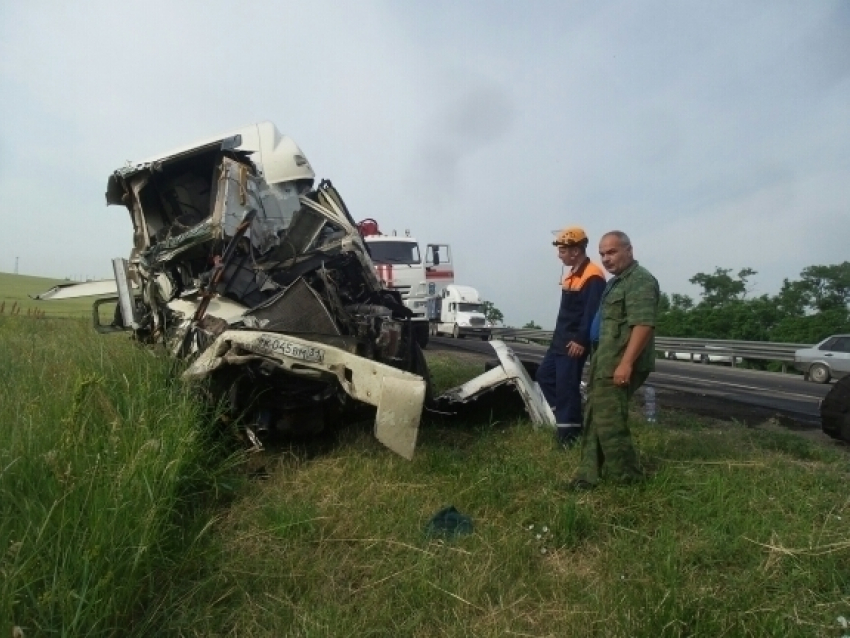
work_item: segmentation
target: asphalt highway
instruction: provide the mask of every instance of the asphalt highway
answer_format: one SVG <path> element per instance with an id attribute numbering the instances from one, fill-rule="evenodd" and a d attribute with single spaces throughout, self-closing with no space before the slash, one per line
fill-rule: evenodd
<path id="1" fill-rule="evenodd" d="M 831 385 L 821 385 L 805 381 L 800 376 L 735 368 L 728 365 L 695 363 L 683 361 L 658 360 L 648 382 L 659 388 L 737 402 L 769 409 L 810 424 L 820 424 L 819 403 L 829 390 Z M 429 348 L 449 350 L 454 349 L 479 353 L 486 356 L 494 353 L 489 343 L 474 339 L 457 339 L 432 337 Z M 547 348 L 533 344 L 506 342 L 521 360 L 538 363 L 542 360 Z"/>

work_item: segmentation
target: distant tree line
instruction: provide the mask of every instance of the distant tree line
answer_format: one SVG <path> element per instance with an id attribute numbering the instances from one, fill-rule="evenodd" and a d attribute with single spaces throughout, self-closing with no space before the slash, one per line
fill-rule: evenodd
<path id="1" fill-rule="evenodd" d="M 495 325 L 504 321 L 503 313 L 490 301 L 482 301 L 482 311 L 488 321 Z"/>
<path id="2" fill-rule="evenodd" d="M 831 334 L 850 332 L 850 261 L 834 265 L 817 265 L 804 268 L 797 280 L 785 279 L 779 292 L 774 295 L 750 296 L 749 279 L 758 273 L 751 268 L 743 268 L 734 276 L 731 269 L 717 267 L 713 273 L 697 273 L 689 281 L 702 289 L 699 302 L 686 295 L 662 293 L 656 333 L 666 337 L 687 337 L 801 343 L 816 343 Z"/>

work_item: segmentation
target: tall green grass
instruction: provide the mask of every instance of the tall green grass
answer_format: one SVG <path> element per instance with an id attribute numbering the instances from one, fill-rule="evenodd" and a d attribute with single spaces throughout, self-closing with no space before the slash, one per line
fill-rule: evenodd
<path id="1" fill-rule="evenodd" d="M 82 320 L 0 318 L 0 590 L 0 632 L 8 635 L 11 626 L 21 627 L 26 635 L 87 636 L 147 635 L 167 611 L 156 606 L 175 579 L 198 559 L 210 515 L 205 509 L 223 457 L 212 438 L 202 407 L 175 379 L 169 360 L 135 347 L 126 337 L 100 337 Z"/>
<path id="2" fill-rule="evenodd" d="M 462 426 L 434 423 L 423 427 L 414 462 L 403 461 L 376 445 L 368 430 L 347 430 L 336 448 L 318 457 L 298 447 L 268 458 L 269 479 L 249 485 L 217 525 L 207 571 L 185 584 L 192 597 L 173 607 L 171 633 L 195 636 L 648 636 L 839 636 L 837 616 L 850 616 L 850 545 L 846 454 L 799 438 L 663 412 L 658 426 L 635 421 L 634 434 L 651 478 L 642 486 L 608 486 L 580 495 L 562 489 L 578 463 L 578 452 L 557 450 L 548 431 L 534 431 L 527 422 L 497 417 Z M 424 532 L 432 514 L 450 504 L 473 518 L 474 534 L 455 538 L 434 538 Z M 450 359 L 430 357 L 438 386 L 458 380 L 459 366 Z"/>
<path id="3" fill-rule="evenodd" d="M 562 489 L 578 463 L 578 452 L 555 448 L 550 431 L 533 429 L 524 419 L 497 411 L 459 425 L 436 417 L 423 424 L 415 460 L 405 462 L 374 441 L 370 424 L 345 428 L 332 445 L 292 444 L 252 457 L 264 480 L 232 482 L 235 469 L 210 435 L 209 416 L 175 379 L 170 361 L 136 348 L 123 337 L 95 337 L 85 324 L 72 321 L 6 320 L 0 324 L 0 633 L 19 625 L 27 636 L 619 636 L 841 636 L 838 617 L 850 617 L 850 506 L 847 452 L 791 435 L 746 428 L 733 422 L 709 421 L 660 409 L 659 423 L 650 426 L 636 417 L 633 432 L 650 479 L 634 487 L 603 486 L 593 492 L 576 494 Z M 425 533 L 429 517 L 449 504 L 473 518 L 471 535 L 441 538 Z M 443 355 L 429 354 L 438 391 L 481 371 Z M 217 495 L 230 495 L 225 508 Z"/>

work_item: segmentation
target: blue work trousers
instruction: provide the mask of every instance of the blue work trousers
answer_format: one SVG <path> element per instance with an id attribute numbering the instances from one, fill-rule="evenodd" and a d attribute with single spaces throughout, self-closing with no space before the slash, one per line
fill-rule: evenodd
<path id="1" fill-rule="evenodd" d="M 571 357 L 566 354 L 559 354 L 550 350 L 546 354 L 536 374 L 536 380 L 540 386 L 546 400 L 553 409 L 556 423 L 560 425 L 572 424 L 579 425 L 583 424 L 580 386 L 583 370 L 587 357 L 587 353 L 580 357 Z"/>

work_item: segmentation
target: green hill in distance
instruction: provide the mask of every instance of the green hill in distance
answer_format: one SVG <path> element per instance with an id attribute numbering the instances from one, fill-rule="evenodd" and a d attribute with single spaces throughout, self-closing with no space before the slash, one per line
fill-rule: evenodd
<path id="1" fill-rule="evenodd" d="M 47 316 L 56 317 L 90 317 L 94 297 L 48 301 L 33 300 L 30 296 L 42 293 L 59 284 L 69 283 L 69 280 L 57 278 L 48 278 L 0 272 L 0 316 L 8 316 L 12 311 L 13 307 L 20 307 L 20 311 L 14 311 L 21 316 L 32 314 L 37 310 Z"/>

